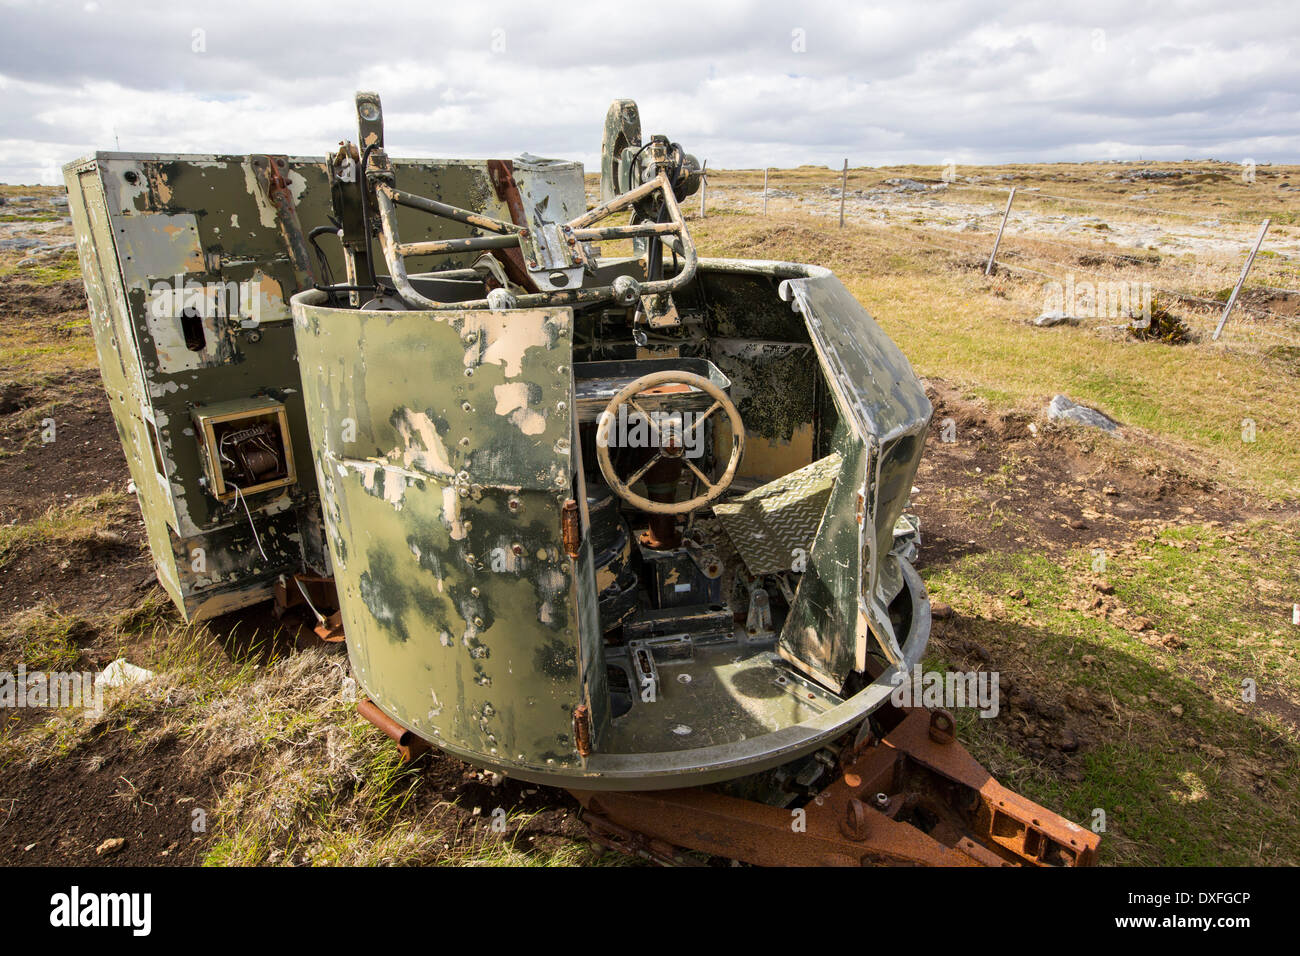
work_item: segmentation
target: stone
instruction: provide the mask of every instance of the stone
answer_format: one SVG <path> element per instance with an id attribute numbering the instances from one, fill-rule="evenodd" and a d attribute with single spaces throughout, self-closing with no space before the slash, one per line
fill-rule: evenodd
<path id="1" fill-rule="evenodd" d="M 1063 325 L 1078 326 L 1082 320 L 1059 310 L 1045 311 L 1032 321 L 1033 326 L 1041 328 L 1049 328 Z"/>
<path id="2" fill-rule="evenodd" d="M 1095 409 L 1076 404 L 1063 394 L 1058 394 L 1052 400 L 1047 409 L 1048 419 L 1064 420 L 1099 429 L 1111 434 L 1118 434 L 1119 425 L 1108 417 Z"/>
<path id="3" fill-rule="evenodd" d="M 105 687 L 116 687 L 143 682 L 153 677 L 154 672 L 130 663 L 123 658 L 118 658 L 109 664 L 99 676 L 98 683 Z"/>
<path id="4" fill-rule="evenodd" d="M 126 839 L 118 837 L 105 839 L 96 849 L 95 853 L 99 856 L 111 855 L 117 853 L 125 847 Z"/>

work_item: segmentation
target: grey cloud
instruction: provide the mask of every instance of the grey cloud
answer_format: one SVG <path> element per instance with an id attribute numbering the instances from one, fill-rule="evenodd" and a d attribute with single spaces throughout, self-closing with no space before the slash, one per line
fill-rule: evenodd
<path id="1" fill-rule="evenodd" d="M 350 98 L 357 88 L 376 88 L 384 96 L 391 146 L 398 155 L 513 155 L 523 150 L 595 161 L 604 109 L 617 96 L 637 97 L 650 130 L 667 132 L 718 166 L 908 162 L 1066 160 L 1203 156 L 1300 161 L 1300 66 L 1290 54 L 1300 17 L 1292 1 L 1232 10 L 1210 3 L 1162 4 L 1106 0 L 1065 9 L 1051 2 L 897 4 L 856 7 L 840 2 L 619 5 L 452 4 L 254 3 L 0 2 L 0 180 L 56 181 L 58 165 L 90 150 L 115 148 L 156 151 L 321 153 L 352 132 Z M 205 50 L 193 52 L 197 29 Z"/>

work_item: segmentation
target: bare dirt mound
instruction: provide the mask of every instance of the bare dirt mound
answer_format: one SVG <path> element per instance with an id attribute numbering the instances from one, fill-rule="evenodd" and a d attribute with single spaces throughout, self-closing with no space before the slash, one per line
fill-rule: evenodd
<path id="1" fill-rule="evenodd" d="M 1231 524 L 1266 514 L 1285 516 L 1295 512 L 1282 506 L 1245 499 L 1241 494 L 1132 453 L 1135 442 L 1121 444 L 1102 434 L 1018 412 L 994 413 L 942 380 L 929 380 L 926 391 L 935 407 L 912 506 L 921 519 L 923 542 L 919 563 L 923 566 L 941 565 L 967 554 L 988 551 L 1018 551 L 1033 547 L 1048 551 L 1101 546 L 1110 541 L 1131 538 L 1141 529 L 1190 522 Z"/>

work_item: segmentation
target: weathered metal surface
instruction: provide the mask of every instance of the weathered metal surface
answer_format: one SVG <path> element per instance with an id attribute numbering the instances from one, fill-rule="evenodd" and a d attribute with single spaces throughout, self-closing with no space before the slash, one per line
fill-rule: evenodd
<path id="1" fill-rule="evenodd" d="M 320 307 L 321 292 L 295 298 L 296 328 L 317 475 L 324 493 L 325 518 L 348 645 L 360 684 L 388 715 L 434 742 L 540 772 L 581 766 L 573 738 L 573 710 L 583 702 L 571 564 L 563 550 L 562 517 L 573 473 L 568 406 L 572 404 L 570 309 L 497 312 L 367 312 Z"/>
<path id="2" fill-rule="evenodd" d="M 840 450 L 846 465 L 855 468 L 854 489 L 864 499 L 863 514 L 855 529 L 824 523 L 812 555 L 834 552 L 854 567 L 819 563 L 815 578 L 827 591 L 822 600 L 805 600 L 782 634 L 782 649 L 795 663 L 835 681 L 843 681 L 851 670 L 864 670 L 872 647 L 878 647 L 889 664 L 897 667 L 903 655 L 888 608 L 904 586 L 903 562 L 893 552 L 893 530 L 906 502 L 919 463 L 932 408 L 907 359 L 841 283 L 827 270 L 815 269 L 806 278 L 790 279 L 781 284 L 780 293 L 804 318 L 842 424 L 848 427 Z M 847 513 L 848 483 L 839 483 L 827 513 L 842 519 Z M 827 615 L 823 608 L 843 605 L 852 595 L 861 613 L 853 616 Z M 858 537 L 853 554 L 844 553 L 851 537 Z M 809 585 L 806 575 L 801 590 Z"/>
<path id="3" fill-rule="evenodd" d="M 1087 862 L 1096 845 L 995 784 L 951 742 L 951 724 L 890 721 L 887 741 L 847 759 L 844 778 L 822 791 L 805 840 L 794 844 L 770 806 L 679 787 L 792 775 L 806 789 L 852 730 L 889 699 L 894 671 L 919 663 L 930 635 L 929 597 L 913 567 L 916 532 L 901 516 L 932 409 L 907 361 L 836 278 L 816 265 L 698 258 L 679 204 L 702 180 L 697 160 L 663 134 L 642 142 L 635 103 L 617 102 L 607 118 L 600 205 L 586 210 L 581 166 L 524 155 L 513 161 L 401 161 L 388 158 L 378 95 L 357 95 L 358 138 L 323 161 L 278 157 L 100 155 L 66 169 L 100 361 L 163 584 L 189 617 L 217 614 L 275 593 L 281 611 L 303 599 L 323 640 L 346 639 L 354 674 L 369 696 L 358 709 L 410 753 L 428 742 L 481 766 L 580 789 L 602 832 L 661 860 L 680 860 L 674 841 L 735 856 L 799 862 Z M 649 424 L 649 442 L 619 448 L 620 475 L 608 450 L 609 415 L 625 404 Z M 600 260 L 590 241 L 631 238 L 637 257 Z M 591 792 L 635 789 L 668 793 L 593 799 Z M 907 817 L 940 820 L 919 840 Z M 734 482 L 737 504 L 707 513 Z M 630 214 L 628 226 L 598 224 L 618 212 Z"/>
<path id="4" fill-rule="evenodd" d="M 1092 866 L 1101 838 L 1001 786 L 958 743 L 932 740 L 931 727 L 945 713 L 887 708 L 881 713 L 896 723 L 881 740 L 871 740 L 857 752 L 847 752 L 838 778 L 799 808 L 780 807 L 698 788 L 644 793 L 599 793 L 573 789 L 594 835 L 606 844 L 671 865 L 687 861 L 683 849 L 765 866 L 863 866 L 872 865 L 993 866 L 1024 865 L 1060 867 Z"/>
<path id="5" fill-rule="evenodd" d="M 284 403 L 294 458 L 306 463 L 311 457 L 287 300 L 313 276 L 301 235 L 329 221 L 330 187 L 322 160 L 289 157 L 99 153 L 64 168 L 102 376 L 137 492 L 160 582 L 187 619 L 200 619 L 266 599 L 278 574 L 304 568 L 329 571 L 312 469 L 305 469 L 291 488 L 249 497 L 232 508 L 207 493 L 191 409 L 196 405 L 262 396 Z M 509 204 L 496 197 L 486 161 L 394 161 L 405 184 L 495 217 L 510 216 Z M 405 233 L 428 241 L 457 238 L 470 231 L 465 225 L 404 210 L 397 218 Z M 413 267 L 469 266 L 470 258 L 412 258 Z M 547 167 L 547 179 L 567 176 L 581 183 L 581 166 L 555 162 Z M 338 245 L 326 239 L 322 247 L 337 275 L 347 271 Z M 195 320 L 180 321 L 186 308 L 197 314 Z M 539 174 L 522 170 L 522 180 Z"/>

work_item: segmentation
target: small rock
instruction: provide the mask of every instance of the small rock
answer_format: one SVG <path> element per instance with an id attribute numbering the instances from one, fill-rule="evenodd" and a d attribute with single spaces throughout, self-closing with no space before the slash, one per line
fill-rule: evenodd
<path id="1" fill-rule="evenodd" d="M 1176 717 L 1182 717 L 1184 713 L 1184 709 L 1181 704 L 1176 704 L 1170 708 L 1170 713 Z"/>
<path id="2" fill-rule="evenodd" d="M 932 602 L 931 607 L 931 614 L 933 619 L 938 620 L 945 620 L 951 618 L 953 614 L 953 610 L 951 606 L 945 603 L 939 602 Z"/>
<path id="3" fill-rule="evenodd" d="M 1089 529 L 1089 525 L 1081 519 L 1076 518 L 1069 521 L 1069 527 L 1072 529 L 1081 531 Z"/>
<path id="4" fill-rule="evenodd" d="M 108 665 L 99 676 L 98 683 L 105 687 L 114 687 L 143 682 L 155 676 L 154 672 L 130 663 L 123 658 L 118 658 Z"/>
<path id="5" fill-rule="evenodd" d="M 99 856 L 103 856 L 115 854 L 124 848 L 127 841 L 123 838 L 108 838 L 97 847 L 95 852 Z"/>
<path id="6" fill-rule="evenodd" d="M 1041 328 L 1047 328 L 1065 325 L 1074 326 L 1079 325 L 1081 320 L 1062 311 L 1057 310 L 1044 312 L 1032 321 L 1033 326 Z"/>
<path id="7" fill-rule="evenodd" d="M 1079 748 L 1079 742 L 1076 736 L 1067 729 L 1062 731 L 1058 744 L 1058 749 L 1067 753 L 1076 752 Z"/>
<path id="8" fill-rule="evenodd" d="M 1021 600 L 1024 596 L 1024 591 L 1018 587 L 1007 592 L 1007 595 L 1014 600 Z"/>
<path id="9" fill-rule="evenodd" d="M 1066 420 L 1079 424 L 1100 429 L 1111 434 L 1118 434 L 1119 427 L 1117 423 L 1099 411 L 1088 407 L 1076 404 L 1063 394 L 1058 394 L 1051 401 L 1047 410 L 1048 419 Z"/>

